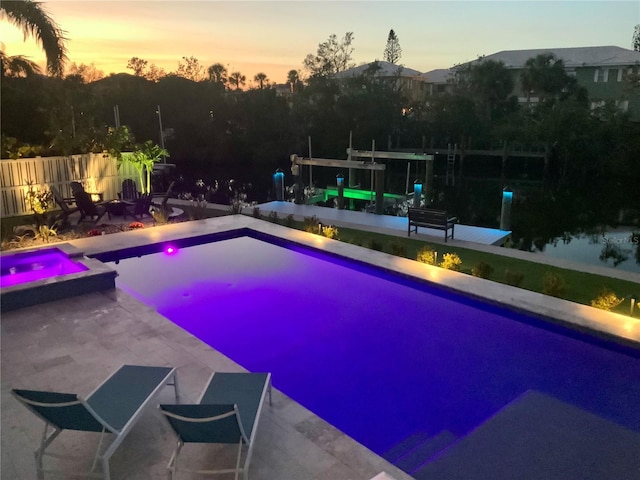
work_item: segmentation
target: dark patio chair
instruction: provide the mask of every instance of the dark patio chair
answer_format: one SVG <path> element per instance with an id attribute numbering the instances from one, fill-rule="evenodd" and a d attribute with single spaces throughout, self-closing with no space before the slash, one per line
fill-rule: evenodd
<path id="1" fill-rule="evenodd" d="M 80 183 L 76 181 L 72 181 L 69 185 L 73 194 L 75 195 L 76 192 L 84 192 L 84 186 Z"/>
<path id="2" fill-rule="evenodd" d="M 74 196 L 76 203 L 81 215 L 79 221 L 79 222 L 86 221 L 92 221 L 96 223 L 108 212 L 107 208 L 104 204 L 92 202 L 90 194 L 89 194 L 83 190 L 81 191 L 74 191 Z"/>
<path id="3" fill-rule="evenodd" d="M 122 191 L 118 194 L 119 200 L 130 201 L 132 202 L 137 200 L 141 195 L 139 191 L 137 190 L 137 186 L 134 180 L 130 179 L 125 179 L 122 183 Z"/>
<path id="4" fill-rule="evenodd" d="M 130 216 L 137 220 L 142 220 L 144 216 L 152 216 L 149 210 L 152 204 L 152 194 L 141 194 L 135 201 L 126 203 L 124 209 L 124 216 Z"/>
<path id="5" fill-rule="evenodd" d="M 79 211 L 79 208 L 70 206 L 67 199 L 64 198 L 56 187 L 51 185 L 49 188 L 53 196 L 55 201 L 60 208 L 62 212 L 56 217 L 55 222 L 60 224 L 65 225 L 69 224 L 69 216 Z"/>

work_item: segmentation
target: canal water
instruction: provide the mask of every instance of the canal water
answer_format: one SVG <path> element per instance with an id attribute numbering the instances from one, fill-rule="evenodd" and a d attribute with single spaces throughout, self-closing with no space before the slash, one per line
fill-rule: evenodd
<path id="1" fill-rule="evenodd" d="M 543 251 L 538 253 L 546 256 L 593 265 L 608 267 L 614 269 L 640 273 L 640 263 L 638 263 L 638 256 L 639 242 L 638 237 L 632 237 L 632 230 L 611 230 L 603 234 L 583 235 L 576 237 L 568 237 L 564 239 L 559 239 L 553 244 L 546 245 Z"/>

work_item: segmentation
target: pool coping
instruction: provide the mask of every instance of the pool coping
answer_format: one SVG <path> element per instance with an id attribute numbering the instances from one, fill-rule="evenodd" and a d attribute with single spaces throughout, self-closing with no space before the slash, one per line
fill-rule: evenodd
<path id="1" fill-rule="evenodd" d="M 614 341 L 640 350 L 640 319 L 607 311 L 461 273 L 425 264 L 415 261 L 282 226 L 266 221 L 239 214 L 168 225 L 161 228 L 143 229 L 113 234 L 108 236 L 74 240 L 69 243 L 89 256 L 112 251 L 120 250 L 204 235 L 242 233 L 241 230 L 248 230 L 368 264 L 407 277 L 432 283 L 438 286 L 512 309 L 524 312 Z"/>

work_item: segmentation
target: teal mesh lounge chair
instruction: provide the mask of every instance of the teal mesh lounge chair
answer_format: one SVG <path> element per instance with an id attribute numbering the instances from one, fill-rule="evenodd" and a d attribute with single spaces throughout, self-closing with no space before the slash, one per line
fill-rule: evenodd
<path id="1" fill-rule="evenodd" d="M 203 393 L 198 404 L 184 405 L 159 405 L 162 411 L 178 438 L 177 447 L 172 455 L 167 468 L 171 479 L 176 479 L 178 470 L 178 456 L 185 443 L 234 444 L 238 446 L 238 453 L 235 468 L 212 470 L 191 470 L 180 466 L 180 471 L 203 474 L 235 473 L 235 480 L 242 471 L 244 480 L 248 480 L 248 470 L 254 446 L 258 423 L 267 392 L 271 403 L 271 373 L 214 373 Z M 241 468 L 241 461 L 243 454 L 243 447 L 246 447 L 244 464 Z"/>
<path id="2" fill-rule="evenodd" d="M 43 460 L 44 455 L 65 458 L 65 456 L 44 451 L 63 430 L 71 430 L 101 433 L 90 472 L 56 472 L 63 473 L 65 478 L 71 475 L 85 477 L 110 479 L 109 459 L 141 416 L 144 408 L 165 385 L 173 385 L 177 401 L 179 395 L 175 368 L 169 367 L 140 366 L 124 365 L 107 379 L 91 394 L 85 399 L 79 398 L 76 394 L 16 389 L 12 390 L 14 396 L 38 417 L 46 422 L 40 445 L 35 452 L 37 479 L 44 479 L 44 472 L 52 473 L 56 471 L 44 469 Z M 101 454 L 106 434 L 114 434 L 115 438 Z M 102 464 L 102 472 L 97 471 L 98 462 Z"/>

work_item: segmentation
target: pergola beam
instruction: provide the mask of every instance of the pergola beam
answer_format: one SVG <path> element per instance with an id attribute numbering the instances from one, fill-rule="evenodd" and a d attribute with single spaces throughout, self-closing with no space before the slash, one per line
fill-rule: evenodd
<path id="1" fill-rule="evenodd" d="M 367 170 L 380 170 L 384 171 L 387 167 L 383 164 L 377 164 L 361 161 L 353 161 L 333 159 L 312 158 L 314 159 L 297 157 L 294 162 L 300 165 L 322 166 L 344 168 L 349 168 Z"/>

